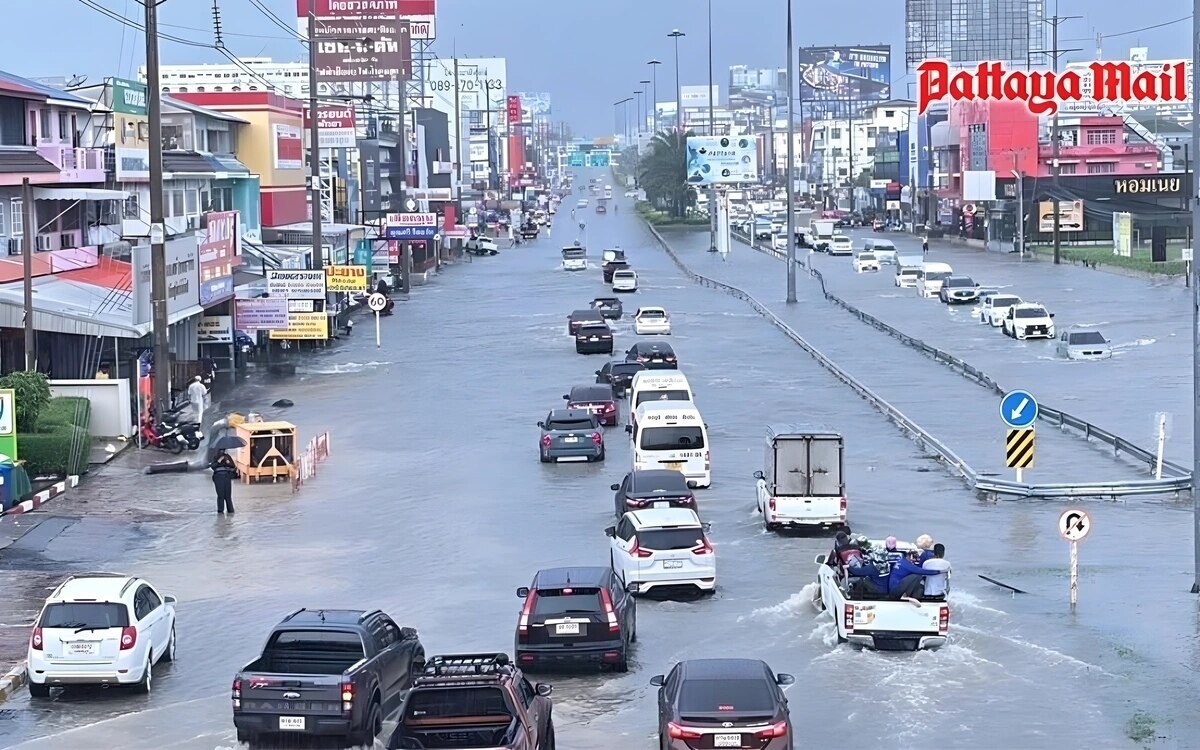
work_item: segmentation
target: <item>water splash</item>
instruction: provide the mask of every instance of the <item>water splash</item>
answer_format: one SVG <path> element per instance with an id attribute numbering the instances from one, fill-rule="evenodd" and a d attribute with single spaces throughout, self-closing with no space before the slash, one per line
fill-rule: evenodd
<path id="1" fill-rule="evenodd" d="M 757 608 L 747 615 L 742 615 L 737 618 L 739 623 L 747 620 L 760 618 L 777 620 L 797 616 L 810 614 L 814 612 L 813 600 L 818 588 L 816 581 L 805 585 L 799 592 L 794 593 L 782 602 L 770 606 Z"/>

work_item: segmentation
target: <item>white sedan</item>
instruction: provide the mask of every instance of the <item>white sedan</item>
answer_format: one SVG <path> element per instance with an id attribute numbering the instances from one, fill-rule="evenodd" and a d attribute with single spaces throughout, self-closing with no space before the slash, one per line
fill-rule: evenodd
<path id="1" fill-rule="evenodd" d="M 876 256 L 870 252 L 860 252 L 855 258 L 853 262 L 854 270 L 858 273 L 869 271 L 879 272 L 880 268 L 880 264 Z"/>
<path id="2" fill-rule="evenodd" d="M 671 335 L 670 317 L 665 309 L 660 307 L 640 307 L 636 312 L 634 318 L 635 334 L 640 335 Z"/>

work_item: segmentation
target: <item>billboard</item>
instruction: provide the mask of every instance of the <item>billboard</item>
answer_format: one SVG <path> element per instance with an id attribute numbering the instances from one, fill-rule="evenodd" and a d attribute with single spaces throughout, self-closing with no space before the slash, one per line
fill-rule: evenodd
<path id="1" fill-rule="evenodd" d="M 106 80 L 111 87 L 111 108 L 113 112 L 113 138 L 115 165 L 115 176 L 118 182 L 143 182 L 149 180 L 149 133 L 146 84 L 124 79 L 110 78 Z"/>
<path id="2" fill-rule="evenodd" d="M 1083 231 L 1084 215 L 1083 200 L 1068 201 L 1060 200 L 1058 204 L 1059 222 L 1059 232 L 1078 232 Z M 1041 201 L 1039 205 L 1039 232 L 1050 233 L 1054 231 L 1054 201 Z"/>
<path id="3" fill-rule="evenodd" d="M 288 309 L 287 300 L 282 298 L 255 298 L 251 299 L 235 299 L 234 304 L 235 326 L 237 330 L 251 331 L 258 330 L 268 330 L 276 328 L 286 328 L 288 320 Z"/>
<path id="4" fill-rule="evenodd" d="M 887 100 L 891 97 L 891 45 L 841 46 L 808 47 L 799 49 L 799 101 L 805 117 L 811 119 L 849 118 L 857 115 L 865 107 Z"/>
<path id="5" fill-rule="evenodd" d="M 326 273 L 322 270 L 278 270 L 268 269 L 266 274 L 268 293 L 271 297 L 292 300 L 302 299 L 309 300 L 324 300 L 326 296 Z"/>
<path id="6" fill-rule="evenodd" d="M 480 112 L 497 109 L 501 106 L 507 84 L 506 71 L 506 60 L 502 58 L 458 58 L 457 75 L 458 102 L 461 112 Z M 455 95 L 455 61 L 451 59 L 433 59 L 426 64 L 425 76 L 425 88 L 433 109 L 450 114 L 454 113 Z"/>
<path id="7" fill-rule="evenodd" d="M 288 316 L 287 326 L 284 330 L 272 329 L 269 334 L 269 338 L 273 340 L 285 339 L 290 340 L 327 340 L 329 336 L 329 323 L 325 312 L 290 312 Z"/>
<path id="8" fill-rule="evenodd" d="M 303 168 L 304 147 L 301 128 L 297 126 L 279 123 L 275 123 L 273 127 L 273 160 L 274 168 L 278 170 L 295 170 Z"/>
<path id="9" fill-rule="evenodd" d="M 411 55 L 411 29 L 407 19 L 328 19 L 316 18 L 313 39 L 317 46 L 315 55 L 317 76 L 321 82 L 331 83 L 407 80 L 412 76 Z"/>
<path id="10" fill-rule="evenodd" d="M 167 281 L 167 315 L 172 317 L 199 305 L 199 244 L 196 236 L 187 236 L 167 241 L 164 249 Z M 134 292 L 135 300 L 135 324 L 151 323 L 151 249 L 148 244 L 132 248 L 132 264 L 136 272 Z"/>
<path id="11" fill-rule="evenodd" d="M 485 135 L 481 136 L 473 135 L 469 137 L 469 159 L 470 163 L 485 163 L 489 161 L 489 137 Z"/>
<path id="12" fill-rule="evenodd" d="M 551 94 L 547 92 L 519 92 L 515 95 L 520 97 L 523 109 L 522 122 L 527 123 L 533 122 L 534 118 L 551 115 Z"/>
<path id="13" fill-rule="evenodd" d="M 757 143 L 756 139 L 744 136 L 722 137 L 692 136 L 687 138 L 687 183 L 695 185 L 729 184 L 759 181 Z"/>
<path id="14" fill-rule="evenodd" d="M 715 84 L 711 88 L 711 93 L 708 86 L 682 86 L 680 94 L 682 105 L 685 109 L 708 108 L 711 102 L 714 107 L 719 103 L 719 85 Z"/>
<path id="15" fill-rule="evenodd" d="M 1114 249 L 1113 254 L 1131 258 L 1133 244 L 1132 239 L 1132 214 L 1128 212 L 1112 212 Z"/>
<path id="16" fill-rule="evenodd" d="M 315 0 L 316 18 L 347 18 L 384 19 L 415 16 L 436 16 L 436 0 Z M 309 0 L 296 0 L 297 18 L 306 18 L 309 13 Z"/>
<path id="17" fill-rule="evenodd" d="M 330 265 L 325 267 L 326 273 L 326 287 L 329 292 L 351 292 L 366 291 L 368 287 L 368 270 L 366 265 Z"/>
<path id="18" fill-rule="evenodd" d="M 519 124 L 521 121 L 522 113 L 521 100 L 520 96 L 507 96 L 507 124 Z"/>
<path id="19" fill-rule="evenodd" d="M 353 105 L 318 104 L 317 109 L 318 146 L 322 149 L 351 148 L 356 147 L 356 113 Z M 304 126 L 306 133 L 311 123 L 310 110 L 306 104 L 304 108 Z"/>
<path id="20" fill-rule="evenodd" d="M 200 287 L 199 302 L 201 306 L 207 307 L 232 297 L 234 292 L 233 268 L 241 263 L 238 257 L 238 213 L 234 211 L 212 212 L 205 214 L 206 229 L 200 235 L 199 256 Z"/>

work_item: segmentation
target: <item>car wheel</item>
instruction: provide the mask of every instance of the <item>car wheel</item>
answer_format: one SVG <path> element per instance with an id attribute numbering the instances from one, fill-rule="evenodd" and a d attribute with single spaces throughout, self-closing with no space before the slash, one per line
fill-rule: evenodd
<path id="1" fill-rule="evenodd" d="M 350 744 L 364 746 L 369 748 L 374 746 L 375 739 L 382 731 L 382 713 L 378 699 L 372 701 L 367 723 L 362 731 L 353 735 L 349 738 Z"/>
<path id="2" fill-rule="evenodd" d="M 780 528 L 779 524 L 775 523 L 769 522 L 764 521 L 764 525 L 767 531 L 773 532 L 778 530 Z"/>
<path id="3" fill-rule="evenodd" d="M 819 585 L 813 596 L 812 602 L 817 611 L 822 612 L 826 610 L 826 609 L 821 592 L 820 586 Z"/>
<path id="4" fill-rule="evenodd" d="M 143 677 L 140 681 L 135 684 L 135 688 L 137 692 L 147 695 L 151 694 L 152 690 L 152 671 L 153 663 L 151 657 L 148 655 L 147 661 Z"/>
<path id="5" fill-rule="evenodd" d="M 253 746 L 257 741 L 257 735 L 245 730 L 238 729 L 236 732 L 236 738 L 237 742 Z"/>
<path id="6" fill-rule="evenodd" d="M 547 722 L 545 741 L 543 745 L 543 750 L 556 750 L 556 742 L 554 726 L 552 719 Z"/>
<path id="7" fill-rule="evenodd" d="M 618 673 L 626 673 L 629 671 L 628 658 L 628 644 L 622 647 L 618 661 L 614 665 L 614 671 Z"/>
<path id="8" fill-rule="evenodd" d="M 637 630 L 636 609 L 635 607 L 631 617 L 631 632 L 630 643 L 637 643 Z"/>
<path id="9" fill-rule="evenodd" d="M 47 684 L 40 684 L 30 681 L 28 687 L 31 698 L 48 698 L 50 695 L 50 686 Z"/>
<path id="10" fill-rule="evenodd" d="M 550 457 L 546 453 L 539 451 L 539 458 L 541 463 L 550 463 Z"/>
<path id="11" fill-rule="evenodd" d="M 161 657 L 160 660 L 167 663 L 171 663 L 175 661 L 176 657 L 176 633 L 173 625 L 172 628 L 168 644 Z"/>
<path id="12" fill-rule="evenodd" d="M 600 452 L 595 461 L 602 462 L 606 459 L 606 452 L 603 446 Z"/>

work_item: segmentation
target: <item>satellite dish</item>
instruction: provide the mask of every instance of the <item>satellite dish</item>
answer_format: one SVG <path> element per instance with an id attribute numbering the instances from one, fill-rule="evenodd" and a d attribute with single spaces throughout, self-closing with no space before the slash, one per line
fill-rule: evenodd
<path id="1" fill-rule="evenodd" d="M 88 77 L 86 74 L 74 74 L 66 84 L 66 89 L 76 88 L 82 86 L 86 81 Z"/>

